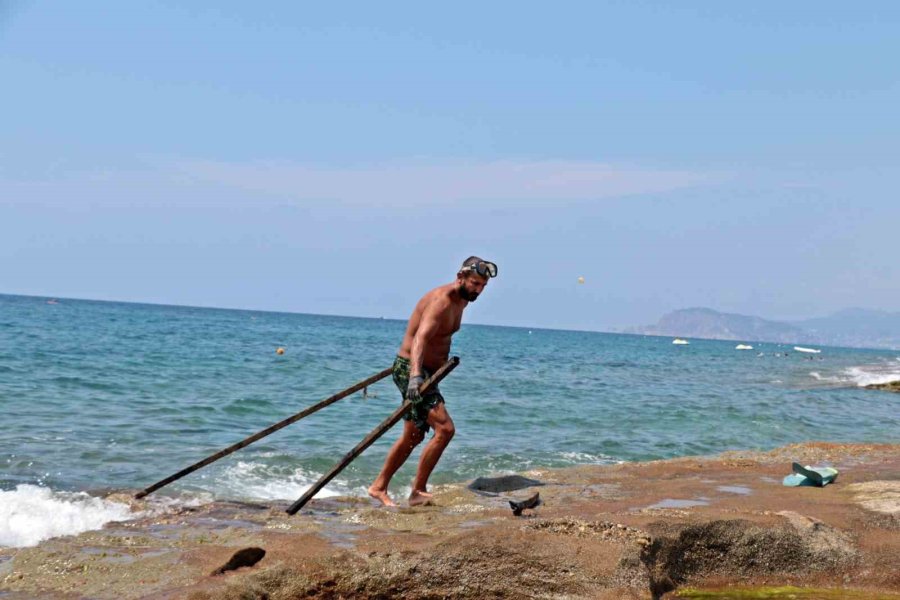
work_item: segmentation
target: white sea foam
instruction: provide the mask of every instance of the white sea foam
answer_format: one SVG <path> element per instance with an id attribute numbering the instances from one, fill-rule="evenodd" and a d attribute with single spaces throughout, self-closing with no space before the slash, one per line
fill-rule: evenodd
<path id="1" fill-rule="evenodd" d="M 320 478 L 301 469 L 292 469 L 288 472 L 262 463 L 240 461 L 226 469 L 224 476 L 217 483 L 216 496 L 226 496 L 236 498 L 259 500 L 295 500 L 303 494 Z M 315 496 L 319 498 L 347 495 L 359 495 L 336 479 Z"/>
<path id="2" fill-rule="evenodd" d="M 846 377 L 836 376 L 824 376 L 820 373 L 816 371 L 811 371 L 809 374 L 810 376 L 818 381 L 835 384 L 850 383 L 850 379 Z"/>
<path id="3" fill-rule="evenodd" d="M 869 385 L 890 383 L 896 381 L 900 381 L 900 369 L 891 364 L 875 364 L 871 365 L 849 367 L 834 375 L 824 375 L 816 371 L 812 371 L 808 374 L 818 381 L 829 384 L 864 387 Z"/>
<path id="4" fill-rule="evenodd" d="M 137 517 L 139 513 L 133 513 L 127 505 L 89 496 L 85 493 L 55 492 L 48 488 L 24 484 L 11 491 L 0 491 L 0 547 L 25 547 L 34 546 L 44 540 L 60 536 L 78 534 L 82 532 L 101 528 L 109 522 L 122 521 Z"/>
<path id="5" fill-rule="evenodd" d="M 205 492 L 192 492 L 189 494 L 184 494 L 176 496 L 171 496 L 163 494 L 154 494 L 144 499 L 146 509 L 139 516 L 156 516 L 180 511 L 185 508 L 196 508 L 214 502 L 215 499 L 212 493 Z"/>
<path id="6" fill-rule="evenodd" d="M 900 381 L 900 371 L 893 369 L 882 367 L 850 367 L 846 372 L 850 377 L 858 386 L 863 387 L 869 385 L 884 384 L 896 381 Z"/>
<path id="7" fill-rule="evenodd" d="M 562 452 L 560 456 L 577 464 L 612 464 L 618 462 L 610 457 L 603 455 L 596 455 L 584 452 Z"/>

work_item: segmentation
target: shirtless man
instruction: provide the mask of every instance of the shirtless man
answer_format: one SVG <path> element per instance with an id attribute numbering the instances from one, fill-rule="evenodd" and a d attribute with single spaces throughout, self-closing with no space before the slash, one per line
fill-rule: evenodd
<path id="1" fill-rule="evenodd" d="M 390 480 L 425 436 L 430 426 L 434 429 L 434 435 L 423 450 L 409 500 L 409 506 L 427 504 L 432 496 L 426 490 L 427 481 L 436 464 L 455 433 L 454 424 L 446 409 L 443 396 L 435 386 L 422 397 L 418 390 L 426 378 L 448 360 L 452 336 L 460 327 L 463 311 L 469 303 L 476 300 L 491 278 L 497 276 L 497 268 L 495 264 L 473 256 L 464 261 L 454 282 L 436 288 L 428 292 L 417 304 L 410 319 L 397 357 L 393 366 L 393 379 L 404 399 L 409 399 L 413 406 L 405 416 L 403 432 L 389 451 L 382 470 L 368 490 L 369 495 L 387 506 L 396 506 L 387 493 Z"/>

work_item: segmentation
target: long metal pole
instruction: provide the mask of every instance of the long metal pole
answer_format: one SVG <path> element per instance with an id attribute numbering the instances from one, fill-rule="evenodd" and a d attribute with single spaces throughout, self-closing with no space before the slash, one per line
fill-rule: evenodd
<path id="1" fill-rule="evenodd" d="M 392 373 L 392 369 L 388 368 L 330 397 L 247 438 L 204 459 L 150 486 L 134 495 L 137 500 L 161 488 L 252 443 L 350 395 L 386 377 Z"/>
<path id="2" fill-rule="evenodd" d="M 356 446 L 338 463 L 312 486 L 294 503 L 285 511 L 292 515 L 297 512 L 316 494 L 366 449 L 400 420 L 412 404 L 407 400 L 390 416 L 378 426 Z M 420 387 L 420 394 L 424 394 L 437 384 L 459 364 L 459 358 L 454 356 L 443 365 L 427 380 Z"/>

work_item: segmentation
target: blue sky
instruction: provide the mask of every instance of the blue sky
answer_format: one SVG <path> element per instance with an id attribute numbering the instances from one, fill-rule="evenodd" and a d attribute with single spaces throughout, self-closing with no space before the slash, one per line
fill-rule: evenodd
<path id="1" fill-rule="evenodd" d="M 496 260 L 502 274 L 468 313 L 470 322 L 601 330 L 655 321 L 666 310 L 701 305 L 775 318 L 818 316 L 850 305 L 895 310 L 900 302 L 896 225 L 900 220 L 900 80 L 895 58 L 900 55 L 900 6 L 895 3 L 780 2 L 732 3 L 696 2 L 474 3 L 313 6 L 297 3 L 108 2 L 50 3 L 0 0 L 0 65 L 4 117 L 0 122 L 0 292 L 404 318 L 424 290 L 451 279 L 460 260 L 473 253 Z"/>

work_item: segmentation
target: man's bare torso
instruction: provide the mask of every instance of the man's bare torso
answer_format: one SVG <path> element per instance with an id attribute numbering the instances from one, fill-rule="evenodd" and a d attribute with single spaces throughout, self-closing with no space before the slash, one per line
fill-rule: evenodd
<path id="1" fill-rule="evenodd" d="M 469 302 L 461 299 L 455 291 L 455 284 L 451 283 L 431 290 L 418 302 L 411 316 L 398 354 L 402 357 L 411 359 L 413 370 L 416 366 L 413 354 L 413 345 L 420 328 L 425 328 L 427 336 L 425 341 L 421 367 L 432 373 L 440 367 L 449 357 L 452 336 L 460 327 L 463 311 Z"/>

